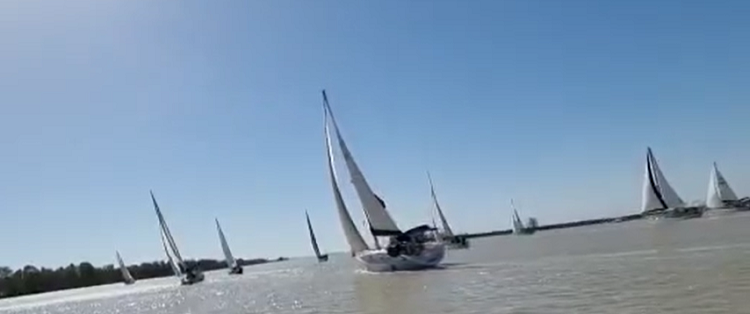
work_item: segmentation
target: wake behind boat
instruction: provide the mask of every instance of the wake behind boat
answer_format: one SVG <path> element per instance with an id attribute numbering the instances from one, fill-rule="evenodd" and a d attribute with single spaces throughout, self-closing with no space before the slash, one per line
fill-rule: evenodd
<path id="1" fill-rule="evenodd" d="M 121 271 L 123 277 L 123 281 L 126 285 L 130 285 L 135 283 L 136 281 L 129 271 L 125 264 L 124 263 L 119 253 L 119 252 L 116 251 L 116 258 Z"/>
<path id="2" fill-rule="evenodd" d="M 229 273 L 230 275 L 235 274 L 243 274 L 243 268 L 239 265 L 237 261 L 233 256 L 230 249 L 224 234 L 217 218 L 215 220 L 217 231 L 219 236 L 220 242 L 227 266 L 230 270 Z"/>
<path id="3" fill-rule="evenodd" d="M 166 255 L 175 275 L 180 279 L 182 285 L 190 285 L 204 281 L 204 275 L 197 266 L 191 267 L 185 263 L 178 249 L 175 241 L 169 229 L 163 216 L 152 192 L 151 193 L 152 201 L 159 221 L 161 238 L 164 250 Z"/>
<path id="4" fill-rule="evenodd" d="M 688 206 L 678 195 L 668 182 L 659 167 L 650 147 L 647 147 L 646 166 L 642 191 L 642 203 L 641 214 L 645 217 L 654 219 L 667 218 L 680 218 L 684 219 L 702 217 L 704 208 L 701 206 Z"/>
<path id="5" fill-rule="evenodd" d="M 448 249 L 465 249 L 470 247 L 469 240 L 464 237 L 458 236 L 454 234 L 444 215 L 441 207 L 439 203 L 435 192 L 434 185 L 432 181 L 430 173 L 428 171 L 427 175 L 430 188 L 431 195 L 435 209 L 441 222 L 442 227 L 442 231 L 437 233 L 438 238 L 444 242 L 445 242 Z"/>
<path id="6" fill-rule="evenodd" d="M 328 261 L 328 254 L 321 254 L 317 241 L 316 237 L 313 230 L 309 215 L 308 214 L 306 210 L 305 212 L 306 218 L 311 244 L 315 254 L 318 261 L 319 262 L 324 262 Z"/>
<path id="7" fill-rule="evenodd" d="M 334 116 L 327 99 L 326 92 L 322 91 L 325 120 L 325 133 L 329 173 L 335 200 L 341 224 L 352 253 L 356 259 L 368 270 L 377 272 L 407 270 L 418 270 L 435 267 L 443 260 L 445 252 L 445 245 L 434 236 L 435 229 L 425 225 L 403 232 L 399 229 L 386 209 L 386 203 L 372 191 L 342 137 Z M 348 170 L 350 178 L 362 206 L 374 240 L 375 249 L 370 249 L 363 239 L 352 220 L 347 210 L 337 183 L 328 124 L 329 117 L 336 133 L 337 140 Z M 389 237 L 389 242 L 386 248 L 381 248 L 377 237 Z"/>

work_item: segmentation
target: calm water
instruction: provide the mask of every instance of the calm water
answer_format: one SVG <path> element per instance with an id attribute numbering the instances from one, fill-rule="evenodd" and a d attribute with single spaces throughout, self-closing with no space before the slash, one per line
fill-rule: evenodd
<path id="1" fill-rule="evenodd" d="M 0 301 L 0 313 L 90 314 L 99 313 L 158 313 L 171 314 L 194 313 L 431 313 L 702 313 L 750 313 L 750 214 L 735 215 L 680 221 L 649 222 L 643 221 L 543 232 L 527 237 L 508 236 L 474 240 L 470 250 L 450 251 L 444 269 L 409 273 L 373 274 L 359 271 L 351 259 L 344 255 L 333 255 L 329 263 L 318 264 L 310 258 L 246 268 L 246 275 L 229 277 L 224 271 L 208 273 L 205 283 L 181 288 L 173 278 L 142 281 L 132 286 L 114 285 L 74 290 Z"/>

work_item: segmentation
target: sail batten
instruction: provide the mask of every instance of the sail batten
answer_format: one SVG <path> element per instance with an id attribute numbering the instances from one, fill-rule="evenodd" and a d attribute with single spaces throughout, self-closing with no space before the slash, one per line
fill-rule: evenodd
<path id="1" fill-rule="evenodd" d="M 229 268 L 233 268 L 237 267 L 237 263 L 235 258 L 233 256 L 230 249 L 225 236 L 219 223 L 218 219 L 215 219 L 215 221 L 220 240 L 221 245 L 223 253 L 224 254 L 226 263 Z"/>
<path id="2" fill-rule="evenodd" d="M 336 172 L 335 171 L 335 164 L 328 125 L 328 115 L 326 112 L 324 126 L 327 161 L 329 176 L 340 223 L 344 232 L 345 237 L 350 247 L 350 251 L 352 255 L 369 249 L 368 245 L 367 245 L 352 219 L 350 214 L 344 202 L 343 197 L 338 185 Z"/>
<path id="3" fill-rule="evenodd" d="M 347 146 L 342 136 L 324 90 L 323 92 L 324 106 L 326 111 L 331 120 L 342 153 L 350 176 L 351 183 L 353 184 L 366 216 L 370 225 L 371 233 L 375 236 L 388 236 L 401 234 L 401 231 L 385 208 L 385 204 L 383 200 L 373 192 Z"/>

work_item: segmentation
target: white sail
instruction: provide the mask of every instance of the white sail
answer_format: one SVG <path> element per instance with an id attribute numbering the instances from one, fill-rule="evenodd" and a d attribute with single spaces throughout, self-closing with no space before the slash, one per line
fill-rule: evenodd
<path id="1" fill-rule="evenodd" d="M 345 142 L 342 137 L 341 133 L 327 99 L 325 92 L 323 90 L 324 105 L 330 117 L 335 130 L 337 139 L 348 169 L 351 181 L 354 186 L 370 225 L 370 230 L 374 236 L 386 236 L 397 235 L 402 233 L 387 211 L 384 201 L 373 192 L 355 161 Z"/>
<path id="2" fill-rule="evenodd" d="M 347 209 L 337 182 L 337 176 L 335 170 L 335 164 L 327 121 L 328 121 L 327 114 L 325 116 L 325 124 L 324 128 L 325 132 L 325 138 L 328 168 L 330 180 L 341 226 L 344 232 L 346 240 L 350 247 L 350 253 L 355 254 L 369 249 L 361 234 L 360 234 Z"/>
<path id="3" fill-rule="evenodd" d="M 131 283 L 135 282 L 135 280 L 124 263 L 119 253 L 119 252 L 116 251 L 116 256 L 123 278 L 125 283 Z"/>
<path id="4" fill-rule="evenodd" d="M 434 188 L 434 187 L 429 171 L 427 174 L 431 192 L 431 196 L 441 222 L 443 230 L 443 235 L 449 237 L 454 236 L 453 232 L 448 223 L 439 204 Z"/>
<path id="5" fill-rule="evenodd" d="M 168 248 L 167 241 L 164 233 L 162 231 L 161 234 L 161 238 L 163 246 L 163 248 L 168 260 L 167 261 L 173 271 L 173 274 L 177 277 L 181 277 L 182 273 L 179 266 L 172 256 L 172 254 Z"/>
<path id="6" fill-rule="evenodd" d="M 230 269 L 237 267 L 237 263 L 231 252 L 224 234 L 217 219 L 215 221 L 222 249 L 225 259 L 227 265 Z"/>
<path id="7" fill-rule="evenodd" d="M 646 166 L 642 192 L 642 211 L 644 212 L 652 210 L 661 209 L 684 207 L 685 203 L 678 195 L 668 182 L 666 178 L 661 171 L 656 160 L 653 155 L 651 148 L 647 148 Z"/>
<path id="8" fill-rule="evenodd" d="M 720 208 L 725 207 L 724 201 L 737 201 L 737 196 L 731 188 L 726 180 L 718 169 L 716 163 L 713 164 L 711 171 L 706 202 L 706 206 L 710 208 Z"/>
<path id="9" fill-rule="evenodd" d="M 312 247 L 317 258 L 321 256 L 317 241 L 314 233 L 308 213 L 307 214 L 307 210 L 305 213 L 306 215 L 306 219 L 310 238 Z"/>
<path id="10" fill-rule="evenodd" d="M 160 224 L 161 232 L 163 237 L 162 240 L 165 241 L 165 247 L 167 254 L 169 258 L 172 262 L 177 264 L 179 269 L 186 269 L 186 266 L 177 246 L 175 241 L 171 233 L 163 216 L 152 192 L 151 191 L 151 196 L 154 207 Z"/>

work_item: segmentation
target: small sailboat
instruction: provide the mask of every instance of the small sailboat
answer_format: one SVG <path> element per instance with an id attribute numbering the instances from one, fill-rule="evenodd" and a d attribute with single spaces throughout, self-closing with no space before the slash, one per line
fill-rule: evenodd
<path id="1" fill-rule="evenodd" d="M 123 278 L 123 282 L 127 285 L 134 284 L 136 281 L 129 271 L 125 264 L 124 263 L 118 251 L 116 251 L 116 258 L 118 262 Z"/>
<path id="2" fill-rule="evenodd" d="M 355 259 L 365 266 L 366 270 L 378 272 L 384 271 L 417 270 L 435 267 L 441 262 L 445 254 L 445 244 L 429 234 L 435 230 L 427 225 L 422 225 L 403 232 L 398 227 L 386 209 L 385 201 L 373 192 L 355 161 L 342 136 L 329 104 L 325 91 L 322 91 L 325 117 L 325 132 L 328 160 L 329 173 L 334 196 L 342 227 Z M 334 170 L 333 155 L 328 127 L 328 120 L 329 116 L 336 133 L 337 140 L 348 170 L 351 181 L 361 203 L 374 240 L 375 249 L 370 249 L 366 244 L 354 225 L 343 201 Z M 377 237 L 389 237 L 390 241 L 386 248 L 381 248 Z"/>
<path id="3" fill-rule="evenodd" d="M 182 285 L 189 285 L 200 282 L 204 280 L 204 275 L 198 267 L 189 267 L 184 261 L 178 249 L 175 241 L 171 233 L 163 216 L 152 192 L 151 193 L 151 197 L 160 226 L 162 241 L 166 254 L 176 276 L 180 277 Z"/>
<path id="4" fill-rule="evenodd" d="M 239 265 L 237 261 L 233 256 L 230 249 L 224 234 L 220 225 L 218 219 L 215 219 L 216 226 L 225 260 L 228 268 L 230 269 L 229 274 L 243 274 L 243 268 Z"/>
<path id="5" fill-rule="evenodd" d="M 512 214 L 512 230 L 514 234 L 519 235 L 529 235 L 535 233 L 536 230 L 535 227 L 529 226 L 525 226 L 522 221 L 519 215 L 512 199 L 511 200 L 511 205 L 513 213 Z M 535 219 L 532 221 L 536 221 Z"/>
<path id="6" fill-rule="evenodd" d="M 703 212 L 703 208 L 698 206 L 688 206 L 678 195 L 668 182 L 666 178 L 660 169 L 650 147 L 647 148 L 646 164 L 642 192 L 642 200 L 641 213 L 644 217 L 657 218 L 694 218 L 702 216 Z"/>
<path id="7" fill-rule="evenodd" d="M 328 254 L 321 254 L 319 248 L 311 223 L 310 218 L 307 211 L 305 211 L 306 219 L 307 224 L 310 237 L 311 244 L 315 254 L 318 261 L 319 262 L 324 262 L 328 261 Z"/>
<path id="8" fill-rule="evenodd" d="M 715 161 L 712 166 L 710 176 L 706 201 L 706 207 L 709 209 L 736 208 L 740 208 L 745 207 L 737 197 L 735 193 L 719 170 Z"/>
<path id="9" fill-rule="evenodd" d="M 438 201 L 431 176 L 429 172 L 427 174 L 430 187 L 430 191 L 432 200 L 436 211 L 441 222 L 442 228 L 441 232 L 438 233 L 438 237 L 447 244 L 447 249 L 462 249 L 469 248 L 470 245 L 468 239 L 464 238 L 466 237 L 457 236 L 454 234 L 446 218 Z M 435 229 L 438 229 L 435 223 L 433 218 L 433 225 Z"/>

